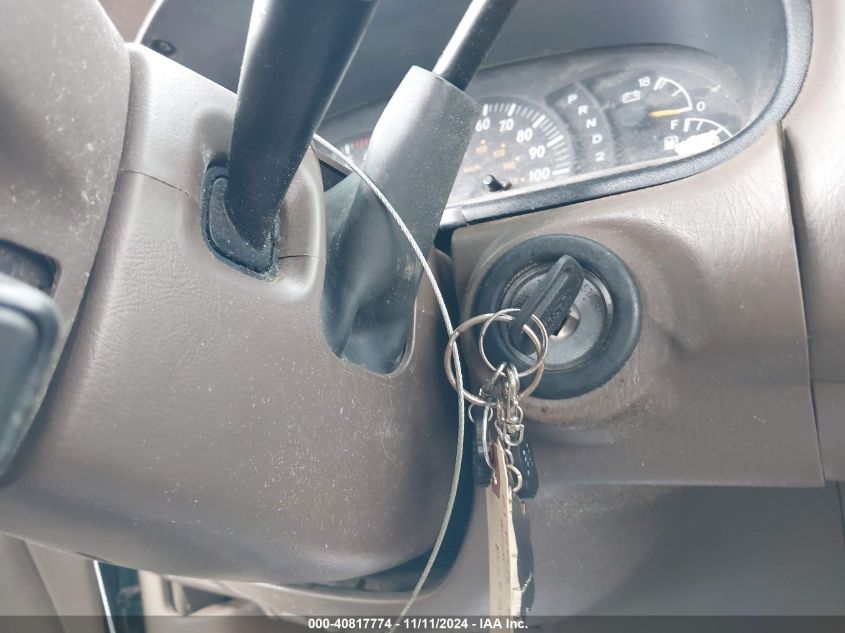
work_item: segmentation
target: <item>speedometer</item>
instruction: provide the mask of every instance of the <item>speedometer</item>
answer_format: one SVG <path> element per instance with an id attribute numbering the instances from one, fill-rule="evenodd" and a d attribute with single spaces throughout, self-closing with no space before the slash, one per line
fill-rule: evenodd
<path id="1" fill-rule="evenodd" d="M 524 101 L 509 98 L 481 100 L 482 111 L 450 197 L 450 203 L 494 192 L 542 184 L 569 175 L 574 167 L 570 136 L 552 117 L 537 106 Z"/>
<path id="2" fill-rule="evenodd" d="M 612 51 L 594 55 L 608 56 L 609 62 L 572 66 L 561 71 L 551 66 L 533 82 L 524 83 L 517 72 L 505 69 L 490 75 L 491 81 L 475 82 L 481 110 L 449 198 L 449 206 L 481 204 L 500 198 L 527 196 L 526 208 L 534 205 L 530 197 L 533 192 L 591 178 L 613 177 L 616 173 L 639 166 L 645 168 L 704 152 L 728 140 L 748 123 L 749 113 L 741 83 L 727 70 L 694 57 L 676 59 L 674 55 L 658 55 L 649 47 L 641 59 L 632 61 Z M 338 138 L 338 147 L 358 164 L 364 163 L 370 136 L 364 130 L 371 129 L 377 118 L 378 109 L 374 107 L 351 114 L 341 129 L 344 133 L 328 134 L 328 138 Z M 517 88 L 521 96 L 511 96 Z"/>
<path id="3" fill-rule="evenodd" d="M 533 186 L 564 178 L 575 171 L 572 143 L 566 128 L 553 116 L 537 106 L 521 100 L 507 98 L 499 99 L 481 99 L 481 115 L 475 125 L 475 130 L 462 163 L 449 199 L 449 205 L 488 194 Z M 370 139 L 368 135 L 341 142 L 338 148 L 357 163 L 363 164 Z"/>

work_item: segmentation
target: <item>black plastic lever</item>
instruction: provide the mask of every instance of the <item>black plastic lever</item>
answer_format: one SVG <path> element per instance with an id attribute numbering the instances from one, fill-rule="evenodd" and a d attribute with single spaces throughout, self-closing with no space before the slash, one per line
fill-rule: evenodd
<path id="1" fill-rule="evenodd" d="M 476 73 L 516 4 L 518 0 L 473 0 L 433 69 L 434 73 L 450 82 L 461 90 L 465 90 Z"/>
<path id="2" fill-rule="evenodd" d="M 464 91 L 517 0 L 473 0 L 449 44 L 432 72 L 414 66 L 406 75 L 375 126 L 362 168 L 393 204 L 424 254 L 431 253 L 444 209 L 480 113 L 480 106 Z M 326 279 L 323 306 L 323 324 L 327 340 L 337 355 L 381 373 L 389 373 L 399 365 L 408 346 L 422 271 L 414 253 L 372 192 L 355 176 L 351 176 L 326 193 L 327 235 Z"/>
<path id="3" fill-rule="evenodd" d="M 508 327 L 508 337 L 512 345 L 518 350 L 526 354 L 533 350 L 533 345 L 523 331 L 525 325 L 531 326 L 531 316 L 536 315 L 542 322 L 550 336 L 555 334 L 563 327 L 572 306 L 584 282 L 584 273 L 579 263 L 571 256 L 565 255 L 558 259 L 541 280 L 539 284 L 523 303 Z"/>
<path id="4" fill-rule="evenodd" d="M 270 269 L 274 261 L 274 248 L 279 226 L 278 218 L 281 202 L 344 75 L 376 6 L 376 0 L 255 0 L 239 83 L 227 178 L 218 177 L 207 184 L 209 189 L 208 238 L 218 252 L 228 259 L 248 269 L 262 273 Z"/>

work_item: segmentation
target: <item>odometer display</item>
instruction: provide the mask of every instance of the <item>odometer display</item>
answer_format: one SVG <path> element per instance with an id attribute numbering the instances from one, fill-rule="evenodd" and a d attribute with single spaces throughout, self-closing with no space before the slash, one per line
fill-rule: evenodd
<path id="1" fill-rule="evenodd" d="M 538 107 L 521 100 L 509 99 L 482 100 L 482 111 L 450 197 L 452 203 L 500 191 L 534 186 L 565 177 L 572 173 L 572 154 L 570 136 L 551 116 Z"/>

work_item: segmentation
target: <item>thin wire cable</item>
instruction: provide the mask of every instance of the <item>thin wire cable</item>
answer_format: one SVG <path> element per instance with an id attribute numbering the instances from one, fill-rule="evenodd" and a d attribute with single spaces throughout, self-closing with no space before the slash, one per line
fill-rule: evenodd
<path id="1" fill-rule="evenodd" d="M 110 606 L 109 601 L 101 571 L 99 561 L 94 560 L 93 565 L 100 595 L 109 632 L 110 633 L 116 633 L 116 628 L 113 619 Z"/>
<path id="2" fill-rule="evenodd" d="M 458 422 L 456 456 L 451 486 L 446 508 L 439 532 L 425 566 L 411 594 L 389 632 L 395 632 L 401 620 L 405 617 L 416 600 L 429 576 L 442 544 L 450 521 L 458 490 L 464 445 L 465 414 L 464 385 L 458 349 L 457 344 L 453 348 L 453 356 L 458 397 Z M 409 243 L 421 265 L 433 289 L 448 336 L 451 336 L 454 330 L 445 301 L 433 272 L 415 239 L 388 199 L 365 172 L 329 142 L 315 134 L 314 140 L 363 181 L 371 190 L 391 216 Z"/>

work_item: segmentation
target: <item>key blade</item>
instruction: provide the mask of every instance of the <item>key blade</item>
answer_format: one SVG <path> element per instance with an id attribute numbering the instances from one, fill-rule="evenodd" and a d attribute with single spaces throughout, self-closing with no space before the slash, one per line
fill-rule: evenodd
<path id="1" fill-rule="evenodd" d="M 584 272 L 579 263 L 572 256 L 564 255 L 555 263 L 543 277 L 537 287 L 526 300 L 508 327 L 508 336 L 512 345 L 522 353 L 529 354 L 533 347 L 523 329 L 525 325 L 531 326 L 531 315 L 537 315 L 551 336 L 559 332 L 568 317 L 571 308 L 584 282 Z"/>

